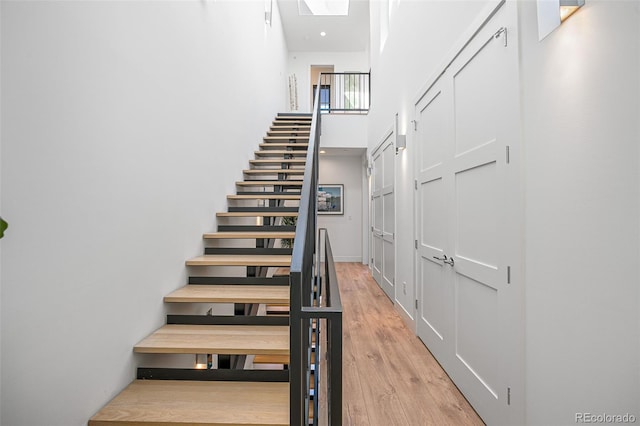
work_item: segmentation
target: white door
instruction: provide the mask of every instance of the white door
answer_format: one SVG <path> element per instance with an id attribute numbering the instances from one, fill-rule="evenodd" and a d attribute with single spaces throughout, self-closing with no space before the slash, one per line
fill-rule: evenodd
<path id="1" fill-rule="evenodd" d="M 448 357 L 450 350 L 448 346 L 452 338 L 453 328 L 453 313 L 451 306 L 453 298 L 450 272 L 443 260 L 445 253 L 452 254 L 450 236 L 449 195 L 451 191 L 451 149 L 452 135 L 450 119 L 451 103 L 451 93 L 446 91 L 439 81 L 419 102 L 416 107 L 416 143 L 418 151 L 416 172 L 417 176 L 417 256 L 418 308 L 417 325 L 418 335 L 446 370 L 450 361 Z"/>
<path id="2" fill-rule="evenodd" d="M 395 297 L 395 246 L 394 242 L 395 232 L 394 168 L 395 154 L 395 149 L 393 141 L 393 132 L 390 132 L 379 147 L 375 150 L 372 156 L 373 169 L 372 174 L 372 270 L 374 279 L 375 279 L 392 301 Z"/>
<path id="3" fill-rule="evenodd" d="M 510 269 L 519 262 L 520 237 L 512 223 L 518 220 L 518 197 L 511 196 L 518 183 L 517 161 L 509 153 L 519 147 L 516 42 L 505 45 L 505 35 L 496 24 L 488 24 L 458 57 L 416 105 L 418 153 L 417 177 L 418 181 L 417 202 L 418 231 L 417 268 L 419 304 L 418 315 L 418 334 L 485 422 L 489 424 L 508 424 L 514 421 L 509 410 L 511 390 L 510 374 L 517 361 L 517 338 L 518 308 L 523 304 L 515 292 L 510 291 Z M 492 21 L 499 22 L 503 13 L 498 12 Z"/>

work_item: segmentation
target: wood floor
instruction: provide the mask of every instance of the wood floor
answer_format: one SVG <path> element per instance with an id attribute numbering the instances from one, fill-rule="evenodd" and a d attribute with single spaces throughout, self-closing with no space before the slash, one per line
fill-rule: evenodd
<path id="1" fill-rule="evenodd" d="M 343 337 L 343 425 L 369 426 L 484 425 L 482 421 L 419 339 L 409 330 L 396 312 L 391 302 L 374 281 L 365 265 L 357 263 L 336 263 L 343 307 L 344 332 Z"/>

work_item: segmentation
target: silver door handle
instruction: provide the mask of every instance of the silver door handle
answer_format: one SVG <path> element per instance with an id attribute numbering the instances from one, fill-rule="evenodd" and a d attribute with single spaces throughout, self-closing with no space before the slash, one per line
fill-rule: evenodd
<path id="1" fill-rule="evenodd" d="M 448 264 L 453 267 L 455 262 L 453 258 L 454 257 L 448 258 L 445 254 L 443 258 L 436 257 L 438 256 L 433 256 L 433 258 L 441 261 L 444 263 Z"/>

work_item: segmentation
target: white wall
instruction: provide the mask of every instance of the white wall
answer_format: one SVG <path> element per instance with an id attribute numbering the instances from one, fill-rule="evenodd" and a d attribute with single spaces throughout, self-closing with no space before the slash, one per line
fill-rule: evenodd
<path id="1" fill-rule="evenodd" d="M 639 98 L 640 73 L 638 32 L 640 27 L 640 10 L 637 2 L 592 0 L 543 41 L 538 43 L 535 1 L 521 3 L 522 45 L 521 64 L 526 172 L 526 367 L 527 420 L 530 425 L 575 424 L 575 413 L 620 414 L 631 413 L 640 418 L 639 286 L 640 278 L 637 265 L 639 257 Z"/>
<path id="2" fill-rule="evenodd" d="M 173 2 L 2 2 L 2 128 L 1 191 L 2 215 L 12 226 L 1 243 L 2 329 L 2 423 L 8 425 L 81 425 L 134 378 L 134 371 L 143 358 L 133 355 L 131 346 L 164 322 L 162 296 L 186 282 L 185 259 L 202 253 L 202 233 L 215 229 L 214 213 L 225 209 L 225 195 L 231 192 L 275 113 L 286 108 L 286 48 L 277 12 L 271 28 L 264 25 L 264 2 L 193 1 Z"/>
<path id="3" fill-rule="evenodd" d="M 354 155 L 345 156 L 337 155 L 320 155 L 319 166 L 319 184 L 344 184 L 344 215 L 318 215 L 318 226 L 327 228 L 330 238 L 335 262 L 362 262 L 362 175 L 364 171 L 362 164 L 362 157 Z"/>
<path id="4" fill-rule="evenodd" d="M 366 149 L 368 141 L 367 138 L 367 133 L 368 115 L 363 115 L 323 114 L 321 118 L 321 146 L 324 148 L 328 147 L 347 148 L 357 148 Z"/>
<path id="5" fill-rule="evenodd" d="M 304 112 L 311 111 L 312 107 L 311 102 L 311 86 L 317 82 L 310 82 L 311 74 L 310 67 L 313 65 L 334 65 L 334 72 L 369 72 L 369 54 L 365 51 L 357 52 L 289 52 L 288 56 L 287 75 L 295 74 L 297 81 L 298 105 L 299 111 Z"/>
<path id="6" fill-rule="evenodd" d="M 392 2 L 388 36 L 384 50 L 380 53 L 380 8 L 387 2 L 371 2 L 371 74 L 372 100 L 368 123 L 369 152 L 381 142 L 387 130 L 394 124 L 395 114 L 399 114 L 399 133 L 407 133 L 407 149 L 396 157 L 396 202 L 398 207 L 396 221 L 396 284 L 407 282 L 407 293 L 398 292 L 395 299 L 409 320 L 413 320 L 415 295 L 414 266 L 414 238 L 413 183 L 414 155 L 413 136 L 411 124 L 414 101 L 429 78 L 437 71 L 440 64 L 467 28 L 485 6 L 488 1 L 410 1 Z"/>

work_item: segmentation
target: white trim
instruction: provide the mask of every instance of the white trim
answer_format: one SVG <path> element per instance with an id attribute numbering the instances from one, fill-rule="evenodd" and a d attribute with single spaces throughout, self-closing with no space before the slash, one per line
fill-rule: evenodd
<path id="1" fill-rule="evenodd" d="M 415 318 L 412 318 L 410 314 L 404 308 L 402 304 L 398 303 L 394 303 L 394 308 L 405 324 L 409 329 L 415 332 L 416 322 Z M 424 344 L 421 339 L 420 341 L 423 345 Z"/>

